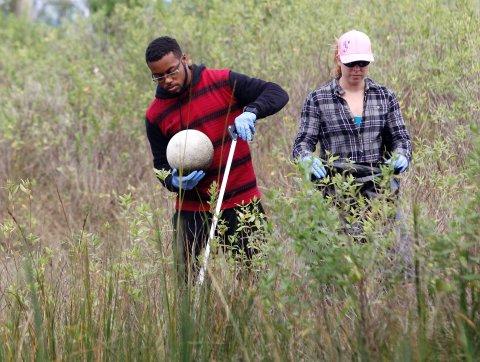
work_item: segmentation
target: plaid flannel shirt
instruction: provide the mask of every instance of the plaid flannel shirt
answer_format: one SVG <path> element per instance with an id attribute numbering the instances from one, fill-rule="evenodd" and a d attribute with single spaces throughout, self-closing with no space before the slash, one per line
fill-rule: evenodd
<path id="1" fill-rule="evenodd" d="M 411 162 L 412 147 L 410 137 L 405 125 L 395 94 L 387 88 L 376 83 L 369 78 L 365 78 L 365 89 L 363 121 L 360 126 L 355 125 L 354 118 L 346 102 L 341 96 L 344 92 L 337 79 L 334 79 L 308 95 L 302 109 L 298 132 L 293 147 L 293 158 L 297 159 L 314 153 L 318 142 L 320 146 L 320 157 L 326 161 L 328 153 L 338 156 L 343 160 L 350 160 L 356 163 L 379 163 L 384 161 L 384 157 L 390 157 L 392 153 L 402 154 Z"/>

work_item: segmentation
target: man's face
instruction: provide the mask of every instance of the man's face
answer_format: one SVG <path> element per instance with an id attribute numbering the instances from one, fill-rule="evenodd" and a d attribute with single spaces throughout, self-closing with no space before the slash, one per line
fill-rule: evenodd
<path id="1" fill-rule="evenodd" d="M 184 63 L 185 57 L 183 56 L 179 58 L 172 52 L 170 52 L 160 59 L 156 61 L 147 63 L 148 66 L 152 74 L 152 78 L 156 81 L 159 86 L 170 93 L 180 93 L 185 82 L 186 78 Z"/>

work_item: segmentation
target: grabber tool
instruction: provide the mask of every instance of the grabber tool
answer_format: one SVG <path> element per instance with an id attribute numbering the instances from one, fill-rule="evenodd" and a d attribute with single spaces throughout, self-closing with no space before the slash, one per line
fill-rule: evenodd
<path id="1" fill-rule="evenodd" d="M 201 286 L 203 283 L 208 262 L 210 251 L 210 243 L 213 238 L 215 234 L 216 229 L 220 212 L 227 183 L 234 154 L 237 142 L 238 135 L 237 135 L 234 124 L 228 127 L 228 132 L 232 140 L 224 173 L 216 205 L 215 211 L 213 216 L 210 230 L 208 239 L 206 244 L 204 257 L 203 264 L 199 272 L 197 280 L 197 285 Z"/>

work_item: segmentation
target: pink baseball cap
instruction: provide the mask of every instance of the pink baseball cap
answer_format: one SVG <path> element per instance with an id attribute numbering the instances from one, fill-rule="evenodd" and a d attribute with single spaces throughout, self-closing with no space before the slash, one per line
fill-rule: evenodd
<path id="1" fill-rule="evenodd" d="M 339 38 L 338 43 L 338 52 L 340 61 L 344 64 L 356 61 L 364 61 L 373 62 L 374 60 L 373 54 L 371 48 L 371 43 L 369 37 L 364 33 L 356 30 L 352 30 L 345 33 Z"/>

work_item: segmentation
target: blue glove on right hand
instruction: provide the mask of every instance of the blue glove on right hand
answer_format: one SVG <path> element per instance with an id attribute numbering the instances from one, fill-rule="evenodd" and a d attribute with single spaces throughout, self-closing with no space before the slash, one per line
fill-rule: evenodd
<path id="1" fill-rule="evenodd" d="M 235 125 L 236 131 L 239 137 L 243 140 L 248 141 L 252 141 L 255 133 L 255 128 L 256 114 L 251 112 L 246 111 L 239 115 L 235 120 Z"/>
<path id="2" fill-rule="evenodd" d="M 186 176 L 180 177 L 178 173 L 177 169 L 173 169 L 172 176 L 172 184 L 176 189 L 190 190 L 194 188 L 206 174 L 203 170 L 196 170 L 192 172 Z"/>
<path id="3" fill-rule="evenodd" d="M 304 156 L 301 161 L 302 165 L 309 170 L 310 174 L 313 174 L 317 179 L 321 179 L 325 177 L 327 173 L 325 168 L 319 158 L 311 155 L 307 155 L 309 156 Z"/>

